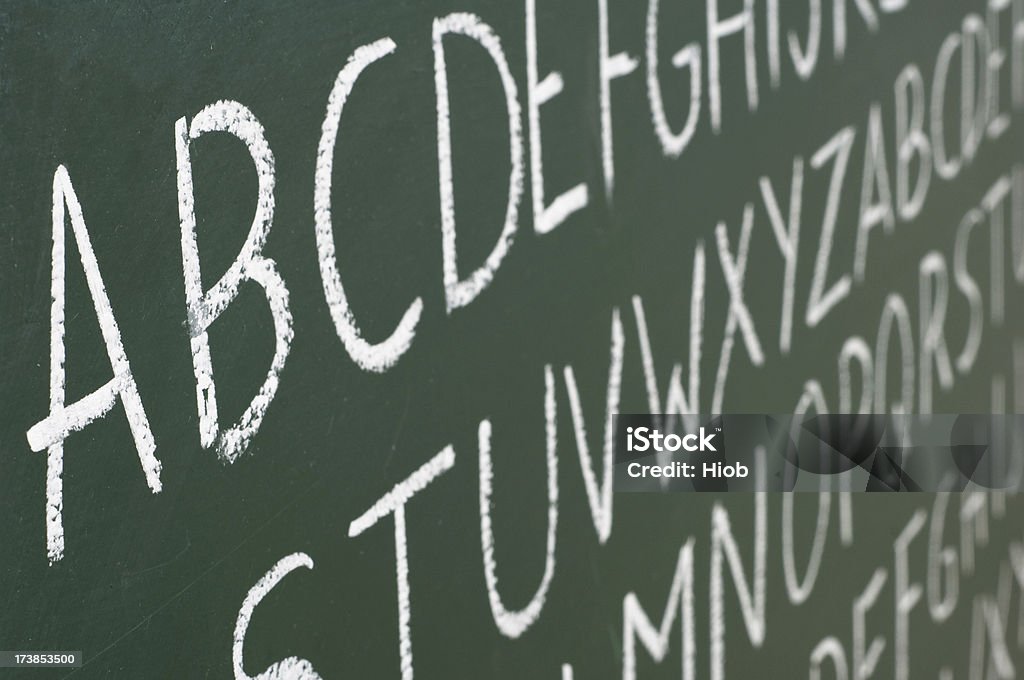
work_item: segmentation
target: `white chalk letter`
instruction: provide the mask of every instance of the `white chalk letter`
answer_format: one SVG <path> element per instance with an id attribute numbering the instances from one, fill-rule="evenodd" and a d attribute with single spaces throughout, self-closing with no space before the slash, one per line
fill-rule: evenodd
<path id="1" fill-rule="evenodd" d="M 932 170 L 931 148 L 929 140 L 923 130 L 926 109 L 924 83 L 920 70 L 915 64 L 908 64 L 897 78 L 895 86 L 896 112 L 896 143 L 897 153 L 896 176 L 896 203 L 900 220 L 910 221 L 918 216 L 924 204 L 930 183 Z M 910 165 L 916 156 L 919 162 L 917 179 L 911 193 L 910 186 Z"/>
<path id="2" fill-rule="evenodd" d="M 720 40 L 743 30 L 744 36 L 745 76 L 748 107 L 751 112 L 757 110 L 759 100 L 755 43 L 754 0 L 744 0 L 744 8 L 740 12 L 724 19 L 719 18 L 718 0 L 707 0 L 708 86 L 710 118 L 713 131 L 717 134 L 721 128 L 722 110 L 721 95 L 720 56 Z"/>
<path id="3" fill-rule="evenodd" d="M 728 512 L 717 502 L 712 509 L 712 521 L 709 596 L 710 602 L 710 676 L 712 680 L 725 680 L 725 626 L 724 559 L 728 564 L 740 603 L 740 609 L 749 639 L 755 648 L 760 648 L 763 644 L 766 632 L 765 587 L 765 566 L 767 542 L 767 493 L 756 493 L 753 536 L 754 550 L 752 578 L 749 584 L 744 572 L 739 549 L 732 531 Z M 755 451 L 760 482 L 764 482 L 764 449 L 760 447 Z"/>
<path id="4" fill-rule="evenodd" d="M 601 481 L 598 485 L 590 455 L 584 416 L 574 372 L 571 365 L 564 366 L 563 374 L 568 397 L 583 480 L 594 526 L 601 544 L 606 543 L 612 531 L 613 511 L 612 481 L 614 446 L 614 417 L 619 411 L 624 345 L 624 339 L 619 310 L 615 308 L 612 315 L 611 346 L 606 398 L 605 427 L 604 431 Z"/>
<path id="5" fill-rule="evenodd" d="M 263 127 L 248 108 L 235 101 L 220 101 L 206 107 L 196 115 L 189 126 L 183 116 L 176 124 L 178 204 L 181 227 L 181 241 L 188 323 L 196 382 L 201 445 L 206 449 L 214 445 L 223 461 L 233 462 L 247 449 L 275 395 L 293 335 L 287 288 L 273 260 L 261 254 L 274 219 L 274 157 L 265 137 Z M 207 132 L 228 132 L 246 144 L 256 169 L 258 181 L 258 199 L 251 228 L 237 257 L 220 279 L 204 295 L 197 238 L 190 144 Z M 273 359 L 264 382 L 237 423 L 225 430 L 220 428 L 212 362 L 207 330 L 237 296 L 240 284 L 245 281 L 254 281 L 263 288 L 273 317 L 276 343 Z"/>
<path id="6" fill-rule="evenodd" d="M 475 15 L 467 13 L 453 13 L 433 21 L 433 42 L 438 136 L 439 185 L 442 225 L 443 273 L 447 312 L 471 303 L 489 284 L 510 247 L 517 229 L 518 209 L 523 187 L 523 157 L 520 111 L 516 85 L 497 35 Z M 497 68 L 504 91 L 508 116 L 511 173 L 504 224 L 499 239 L 481 267 L 464 279 L 459 279 L 456 254 L 456 238 L 450 119 L 447 71 L 443 41 L 447 33 L 460 34 L 475 40 L 485 48 Z"/>
<path id="7" fill-rule="evenodd" d="M 598 63 L 600 118 L 602 149 L 602 157 L 606 196 L 611 201 L 614 185 L 614 156 L 610 85 L 612 80 L 631 74 L 638 66 L 638 60 L 624 51 L 611 55 L 609 44 L 608 0 L 598 0 L 599 28 L 599 54 Z"/>
<path id="8" fill-rule="evenodd" d="M 935 363 L 941 387 L 946 391 L 952 387 L 954 378 L 944 331 L 948 302 L 949 277 L 945 260 L 941 254 L 936 251 L 931 251 L 921 260 L 919 272 L 921 346 L 919 355 L 920 367 L 919 379 L 920 383 L 919 412 L 923 414 L 931 413 L 932 403 L 932 364 Z"/>
<path id="9" fill-rule="evenodd" d="M 250 589 L 239 611 L 234 632 L 232 655 L 232 663 L 235 680 L 321 680 L 321 676 L 316 672 L 311 663 L 307 660 L 292 656 L 275 663 L 255 677 L 247 675 L 243 666 L 243 656 L 245 636 L 255 608 L 274 587 L 289 573 L 300 567 L 313 568 L 313 561 L 306 553 L 296 552 L 281 559 Z"/>
<path id="10" fill-rule="evenodd" d="M 760 182 L 761 195 L 778 245 L 785 263 L 784 272 L 782 314 L 780 324 L 780 351 L 784 356 L 789 353 L 791 343 L 796 270 L 799 242 L 800 221 L 803 196 L 803 159 L 799 156 L 794 158 L 788 210 L 788 218 L 784 218 L 770 180 L 765 176 L 761 177 Z"/>
<path id="11" fill-rule="evenodd" d="M 822 321 L 831 309 L 849 294 L 851 285 L 850 275 L 845 274 L 825 291 L 825 286 L 843 184 L 853 142 L 856 134 L 853 127 L 848 127 L 841 130 L 814 154 L 811 160 L 811 167 L 816 170 L 821 168 L 831 156 L 836 156 L 830 180 L 818 249 L 805 318 L 806 325 L 813 328 Z"/>
<path id="12" fill-rule="evenodd" d="M 409 500 L 442 474 L 454 466 L 455 454 L 452 446 L 447 446 L 403 481 L 398 483 L 363 514 L 349 524 L 348 534 L 350 538 L 358 536 L 373 526 L 388 514 L 393 514 L 397 580 L 400 666 L 402 680 L 413 680 L 413 658 L 411 636 L 411 609 L 405 507 Z"/>
<path id="13" fill-rule="evenodd" d="M 396 328 L 388 338 L 373 345 L 364 339 L 349 306 L 336 263 L 334 234 L 331 211 L 331 194 L 334 151 L 343 107 L 357 79 L 366 67 L 394 51 L 396 47 L 391 38 L 383 38 L 373 43 L 356 49 L 338 75 L 330 94 L 317 155 L 314 200 L 317 249 L 324 294 L 338 335 L 349 355 L 364 370 L 382 372 L 393 366 L 411 345 L 423 306 L 422 299 L 417 297 L 406 310 Z"/>
<path id="14" fill-rule="evenodd" d="M 865 276 L 869 234 L 872 229 L 881 223 L 886 233 L 892 233 L 895 226 L 895 218 L 886 159 L 881 110 L 875 103 L 870 109 L 861 188 L 861 200 L 853 266 L 854 279 L 858 282 L 863 281 Z M 877 202 L 873 197 L 877 190 Z"/>
<path id="15" fill-rule="evenodd" d="M 148 487 L 155 493 L 161 490 L 161 464 L 155 456 L 155 444 L 134 377 L 122 344 L 120 331 L 112 310 L 92 247 L 81 207 L 66 168 L 61 164 L 54 173 L 52 200 L 52 240 L 50 359 L 50 414 L 27 431 L 27 439 L 33 451 L 47 450 L 46 517 L 47 555 L 51 564 L 61 559 L 64 552 L 63 506 L 63 442 L 73 432 L 79 431 L 111 410 L 119 397 L 122 401 Z M 113 374 L 111 380 L 70 405 L 65 404 L 66 357 L 65 338 L 65 208 L 70 216 L 71 225 Z"/>
<path id="16" fill-rule="evenodd" d="M 664 154 L 672 158 L 678 158 L 692 139 L 700 116 L 702 93 L 701 50 L 699 44 L 691 43 L 676 52 L 672 59 L 673 66 L 678 69 L 688 68 L 690 85 L 690 103 L 686 121 L 681 131 L 677 133 L 672 130 L 665 110 L 660 79 L 658 75 L 658 20 L 659 0 L 649 0 L 648 7 L 646 31 L 646 76 L 647 90 L 653 124 Z"/>
<path id="17" fill-rule="evenodd" d="M 505 605 L 498 590 L 497 566 L 494 554 L 494 536 L 491 517 L 493 478 L 493 466 L 491 452 L 491 425 L 489 420 L 481 421 L 478 432 L 479 446 L 479 494 L 482 546 L 485 580 L 491 612 L 500 632 L 510 638 L 517 638 L 537 620 L 544 606 L 548 590 L 554 574 L 558 513 L 558 478 L 557 433 L 555 387 L 552 369 L 549 364 L 545 369 L 545 417 L 547 473 L 548 519 L 544 569 L 540 584 L 525 608 L 510 611 Z"/>
<path id="18" fill-rule="evenodd" d="M 636 640 L 640 641 L 654 660 L 659 663 L 665 658 L 669 649 L 669 634 L 677 616 L 681 610 L 682 664 L 681 680 L 693 680 L 695 672 L 695 649 L 693 588 L 693 549 L 694 541 L 691 537 L 680 550 L 666 604 L 659 626 L 656 628 L 647 615 L 634 592 L 627 593 L 623 600 L 623 680 L 636 680 Z"/>
<path id="19" fill-rule="evenodd" d="M 546 204 L 544 184 L 542 138 L 540 119 L 540 107 L 558 95 L 563 90 L 563 80 L 560 72 L 552 71 L 541 80 L 538 75 L 538 57 L 535 0 L 526 0 L 527 99 L 530 145 L 531 176 L 534 228 L 537 233 L 548 233 L 567 219 L 570 215 L 586 206 L 589 200 L 588 186 L 581 182 L 557 196 L 550 205 Z"/>

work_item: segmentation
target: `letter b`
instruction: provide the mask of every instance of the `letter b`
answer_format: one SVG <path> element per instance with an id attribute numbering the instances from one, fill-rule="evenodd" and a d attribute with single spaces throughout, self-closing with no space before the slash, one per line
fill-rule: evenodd
<path id="1" fill-rule="evenodd" d="M 262 251 L 272 223 L 274 206 L 274 158 L 264 135 L 263 127 L 248 108 L 238 102 L 219 101 L 201 110 L 188 126 L 184 117 L 176 122 L 177 179 L 182 253 L 188 323 L 196 382 L 201 445 L 206 449 L 216 444 L 217 453 L 227 462 L 232 462 L 246 450 L 275 394 L 293 335 L 287 288 L 273 260 L 263 256 Z M 254 162 L 258 179 L 258 199 L 251 229 L 237 257 L 220 279 L 207 291 L 203 293 L 197 239 L 191 162 L 189 144 L 207 132 L 228 132 L 244 142 Z M 276 343 L 273 359 L 264 382 L 237 423 L 226 429 L 220 429 L 214 378 L 207 329 L 235 299 L 242 281 L 254 281 L 263 288 L 274 322 Z"/>
<path id="2" fill-rule="evenodd" d="M 895 84 L 897 161 L 896 166 L 896 193 L 898 213 L 902 220 L 909 221 L 917 217 L 923 206 L 931 180 L 932 164 L 931 145 L 923 130 L 926 104 L 924 84 L 919 68 L 911 63 L 900 74 Z M 918 175 L 912 191 L 910 185 L 910 164 L 916 156 L 919 160 Z"/>

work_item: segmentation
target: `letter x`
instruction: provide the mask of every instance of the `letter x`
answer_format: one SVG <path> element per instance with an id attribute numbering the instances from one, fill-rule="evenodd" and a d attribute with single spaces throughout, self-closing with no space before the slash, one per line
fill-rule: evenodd
<path id="1" fill-rule="evenodd" d="M 745 303 L 743 290 L 753 219 L 752 205 L 748 203 L 745 207 L 736 260 L 731 257 L 728 234 L 724 222 L 717 224 L 716 234 L 719 257 L 730 296 L 730 306 L 726 332 L 726 337 L 732 339 L 738 323 L 742 332 L 747 349 L 755 365 L 761 365 L 764 359 L 762 349 L 751 319 L 749 310 Z"/>
<path id="2" fill-rule="evenodd" d="M 735 260 L 730 252 L 730 244 L 725 223 L 721 222 L 717 225 L 716 234 L 719 258 L 730 297 L 729 313 L 727 319 L 716 383 L 713 410 L 719 410 L 736 330 L 739 325 L 749 355 L 753 364 L 759 366 L 763 364 L 764 356 L 753 322 L 743 296 L 743 289 L 751 234 L 753 223 L 753 206 L 748 202 L 744 209 L 743 221 Z"/>

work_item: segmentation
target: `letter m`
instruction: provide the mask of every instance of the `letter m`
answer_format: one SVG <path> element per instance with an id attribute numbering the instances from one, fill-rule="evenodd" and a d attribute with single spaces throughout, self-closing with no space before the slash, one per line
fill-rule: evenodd
<path id="1" fill-rule="evenodd" d="M 669 635 L 680 610 L 682 610 L 681 630 L 682 644 L 682 680 L 693 680 L 695 662 L 694 641 L 693 570 L 693 541 L 691 537 L 680 550 L 666 606 L 661 619 L 660 626 L 656 628 L 648 617 L 634 592 L 627 593 L 623 601 L 623 680 L 636 680 L 636 640 L 640 641 L 654 660 L 659 663 L 665 658 L 669 647 Z"/>

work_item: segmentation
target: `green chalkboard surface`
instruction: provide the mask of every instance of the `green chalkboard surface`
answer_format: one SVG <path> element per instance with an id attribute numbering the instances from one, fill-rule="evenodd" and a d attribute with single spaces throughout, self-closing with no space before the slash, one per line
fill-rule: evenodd
<path id="1" fill-rule="evenodd" d="M 528 0 L 336 0 L 332 2 L 3 2 L 0 29 L 0 652 L 79 651 L 77 667 L 0 669 L 0 678 L 153 678 L 937 678 L 1019 677 L 1024 656 L 1024 549 L 1020 501 L 1010 493 L 896 494 L 617 493 L 611 488 L 610 418 L 620 413 L 1019 412 L 1024 404 L 1024 1 Z"/>

